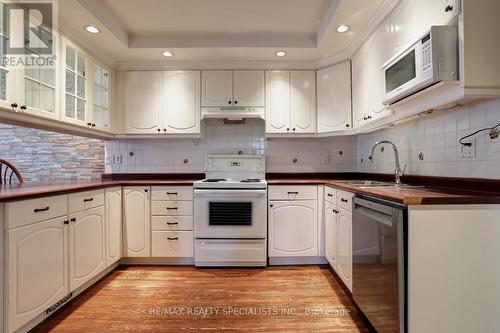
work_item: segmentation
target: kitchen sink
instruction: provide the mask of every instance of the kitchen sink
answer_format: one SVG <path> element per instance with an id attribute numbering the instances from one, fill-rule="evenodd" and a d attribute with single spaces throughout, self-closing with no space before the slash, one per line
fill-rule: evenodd
<path id="1" fill-rule="evenodd" d="M 377 187 L 388 187 L 392 186 L 409 187 L 419 187 L 414 185 L 402 184 L 398 185 L 394 182 L 375 181 L 369 180 L 339 180 L 335 182 L 358 187 L 362 188 Z"/>

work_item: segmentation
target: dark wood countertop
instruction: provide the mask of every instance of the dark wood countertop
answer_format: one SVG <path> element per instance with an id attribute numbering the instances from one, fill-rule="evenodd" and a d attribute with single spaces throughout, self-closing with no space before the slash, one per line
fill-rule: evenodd
<path id="1" fill-rule="evenodd" d="M 305 175 L 299 174 L 295 175 L 289 174 L 284 177 L 276 177 L 270 173 L 267 185 L 328 185 L 351 192 L 368 195 L 407 205 L 448 204 L 500 204 L 500 191 L 491 189 L 485 190 L 477 185 L 478 180 L 474 180 L 474 185 L 469 188 L 454 188 L 446 186 L 428 186 L 410 186 L 398 187 L 394 186 L 362 188 L 340 182 L 334 179 L 369 179 L 378 180 L 376 173 L 370 178 L 363 174 L 319 174 L 315 179 L 312 174 Z M 126 177 L 107 177 L 103 180 L 89 181 L 79 181 L 75 180 L 43 182 L 34 182 L 10 186 L 6 185 L 0 186 L 0 202 L 19 200 L 51 195 L 65 194 L 79 191 L 105 188 L 115 186 L 145 186 L 149 185 L 164 186 L 192 186 L 195 181 L 201 179 L 202 174 L 171 174 L 163 176 L 159 175 L 156 178 L 153 174 L 148 177 L 139 177 L 135 179 L 130 175 Z M 495 180 L 490 181 L 484 180 L 488 184 L 495 183 Z"/>
<path id="2" fill-rule="evenodd" d="M 371 196 L 403 204 L 408 205 L 465 204 L 500 204 L 500 192 L 495 193 L 491 192 L 461 189 L 423 186 L 415 185 L 398 187 L 394 186 L 362 188 L 350 185 L 330 179 L 312 179 L 290 178 L 288 179 L 272 179 L 267 181 L 269 185 L 326 185 L 352 192 Z"/>

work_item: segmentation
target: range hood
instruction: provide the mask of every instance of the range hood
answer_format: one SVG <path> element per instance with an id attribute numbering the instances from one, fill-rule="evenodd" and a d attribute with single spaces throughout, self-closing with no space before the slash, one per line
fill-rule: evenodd
<path id="1" fill-rule="evenodd" d="M 219 119 L 240 120 L 248 118 L 260 119 L 264 119 L 265 113 L 265 107 L 241 107 L 231 106 L 229 107 L 205 107 L 201 109 L 202 119 L 219 118 Z"/>

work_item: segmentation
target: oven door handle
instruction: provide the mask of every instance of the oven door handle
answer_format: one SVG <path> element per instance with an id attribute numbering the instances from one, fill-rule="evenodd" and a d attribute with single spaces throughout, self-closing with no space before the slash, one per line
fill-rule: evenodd
<path id="1" fill-rule="evenodd" d="M 194 194 L 197 197 L 218 197 L 222 196 L 237 197 L 256 197 L 267 196 L 267 190 L 264 189 L 260 190 L 252 190 L 254 189 L 246 190 L 240 190 L 234 189 L 236 190 L 214 189 L 195 189 Z"/>

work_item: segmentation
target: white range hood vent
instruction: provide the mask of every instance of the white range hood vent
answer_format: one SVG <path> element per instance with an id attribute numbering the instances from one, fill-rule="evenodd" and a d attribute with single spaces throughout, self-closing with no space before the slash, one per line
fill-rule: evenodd
<path id="1" fill-rule="evenodd" d="M 232 106 L 230 107 L 208 107 L 202 108 L 202 119 L 218 118 L 221 119 L 228 119 L 233 121 L 237 120 L 241 121 L 241 120 L 249 118 L 260 119 L 264 119 L 265 113 L 265 107 L 238 107 Z"/>

